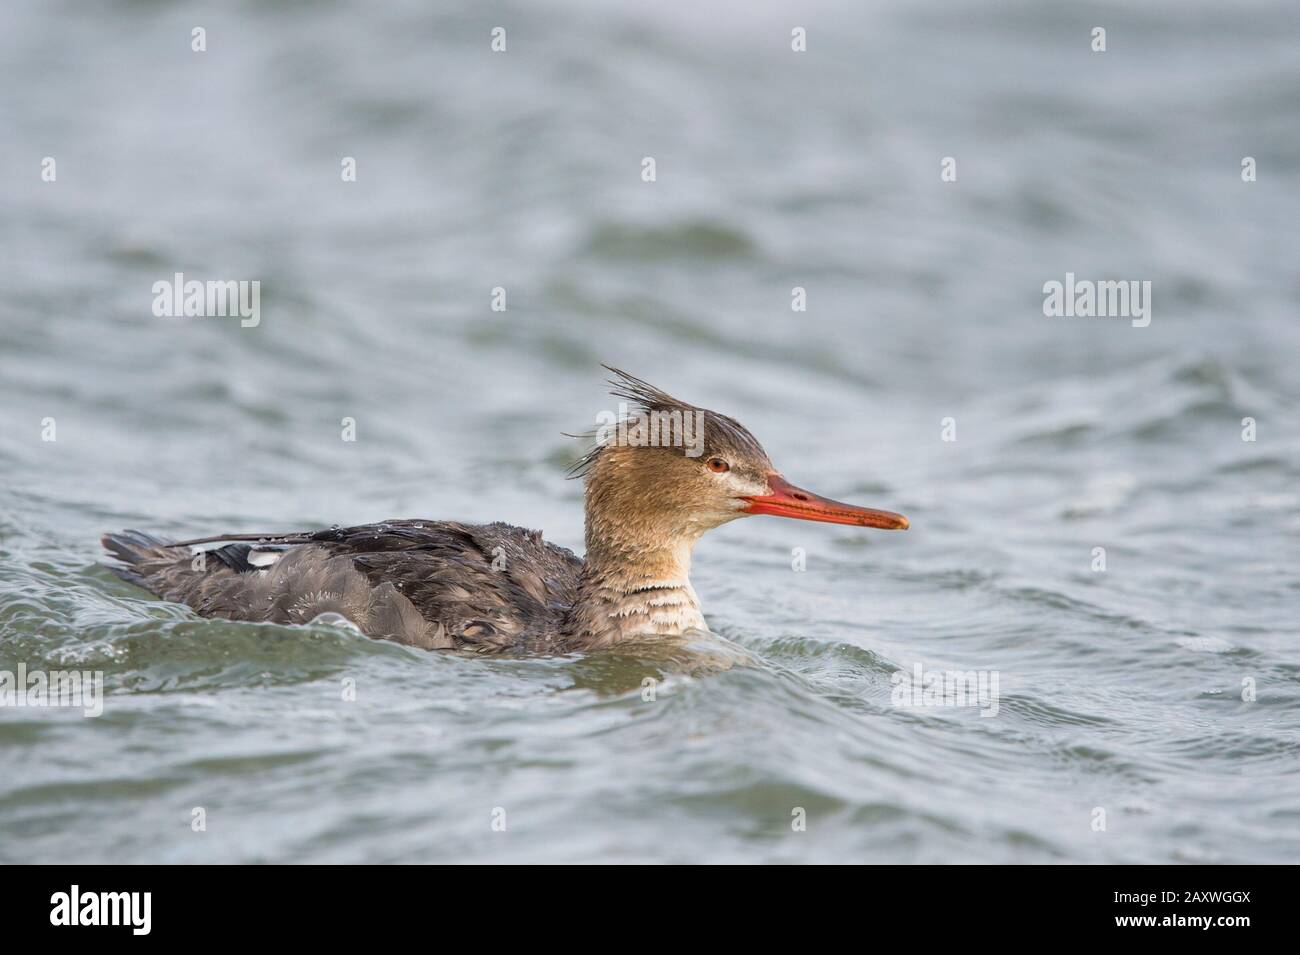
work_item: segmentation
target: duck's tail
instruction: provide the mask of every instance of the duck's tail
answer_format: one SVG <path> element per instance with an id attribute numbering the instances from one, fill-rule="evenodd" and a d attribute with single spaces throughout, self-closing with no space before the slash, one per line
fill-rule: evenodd
<path id="1" fill-rule="evenodd" d="M 136 530 L 124 530 L 119 532 L 104 534 L 101 539 L 102 546 L 122 564 L 108 564 L 108 569 L 127 582 L 152 590 L 146 575 L 160 564 L 173 562 L 177 559 L 176 542 Z"/>

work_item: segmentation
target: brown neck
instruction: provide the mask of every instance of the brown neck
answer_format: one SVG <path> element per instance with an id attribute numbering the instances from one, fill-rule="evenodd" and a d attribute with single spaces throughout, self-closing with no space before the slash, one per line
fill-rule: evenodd
<path id="1" fill-rule="evenodd" d="M 567 629 L 573 643 L 588 647 L 606 646 L 641 635 L 678 635 L 690 629 L 707 629 L 689 578 L 691 554 L 697 535 L 667 539 L 657 535 L 612 537 L 599 534 L 601 524 L 588 515 L 586 564 L 577 600 L 571 612 Z"/>

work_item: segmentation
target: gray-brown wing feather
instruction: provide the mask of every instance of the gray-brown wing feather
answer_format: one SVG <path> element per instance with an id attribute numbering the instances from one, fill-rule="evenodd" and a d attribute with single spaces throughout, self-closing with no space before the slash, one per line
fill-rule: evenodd
<path id="1" fill-rule="evenodd" d="M 575 599 L 583 562 L 569 551 L 544 542 L 539 533 L 503 524 L 471 525 L 447 522 L 407 520 L 312 532 L 262 537 L 242 534 L 174 544 L 131 531 L 104 537 L 105 547 L 127 565 L 113 570 L 164 599 L 186 603 L 202 615 L 237 620 L 306 623 L 322 613 L 339 613 L 369 636 L 427 648 L 464 648 L 488 653 L 511 649 L 553 649 L 559 646 L 564 619 Z M 235 541 L 197 555 L 189 553 L 189 544 Z"/>

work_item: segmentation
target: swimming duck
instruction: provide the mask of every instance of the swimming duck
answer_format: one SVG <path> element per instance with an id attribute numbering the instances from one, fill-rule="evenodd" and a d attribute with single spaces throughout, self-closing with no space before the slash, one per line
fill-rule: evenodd
<path id="1" fill-rule="evenodd" d="M 585 480 L 585 559 L 543 540 L 541 533 L 502 523 L 478 524 L 429 520 L 402 520 L 283 534 L 227 534 L 174 542 L 133 530 L 104 535 L 102 544 L 119 562 L 112 571 L 165 600 L 185 603 L 203 617 L 283 623 L 347 622 L 368 636 L 420 648 L 485 652 L 564 653 L 606 647 L 633 638 L 708 629 L 689 576 L 693 546 L 706 531 L 741 517 L 765 514 L 803 520 L 895 530 L 910 526 L 903 515 L 832 501 L 790 484 L 776 469 L 758 441 L 733 418 L 686 403 L 625 372 L 611 367 L 613 393 L 634 409 L 607 428 L 573 472 Z"/>

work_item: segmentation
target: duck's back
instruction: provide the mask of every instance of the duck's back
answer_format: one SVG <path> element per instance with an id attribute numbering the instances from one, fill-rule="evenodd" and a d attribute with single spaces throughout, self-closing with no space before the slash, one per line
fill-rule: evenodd
<path id="1" fill-rule="evenodd" d="M 480 525 L 414 520 L 395 521 L 286 535 L 231 535 L 177 543 L 130 531 L 104 536 L 103 543 L 125 566 L 113 568 L 119 575 L 162 598 L 185 603 L 202 615 L 232 620 L 307 623 L 322 614 L 340 614 L 369 636 L 429 649 L 468 649 L 491 653 L 512 649 L 553 650 L 562 648 L 561 630 L 576 597 L 583 564 L 572 552 L 545 542 L 540 533 L 500 523 Z M 192 544 L 222 543 L 220 547 L 194 555 Z"/>

